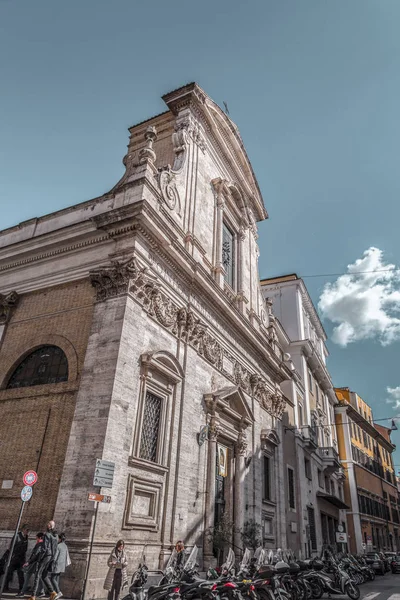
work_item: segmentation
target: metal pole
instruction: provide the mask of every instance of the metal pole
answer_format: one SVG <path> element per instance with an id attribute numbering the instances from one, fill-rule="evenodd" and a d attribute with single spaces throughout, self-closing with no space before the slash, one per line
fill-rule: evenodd
<path id="1" fill-rule="evenodd" d="M 2 581 L 0 587 L 0 600 L 1 600 L 5 583 L 7 578 L 7 576 L 11 561 L 16 541 L 19 530 L 23 512 L 26 503 L 22 500 L 18 519 L 14 535 L 12 541 L 9 554 Z"/>
<path id="2" fill-rule="evenodd" d="M 87 580 L 88 578 L 90 565 L 93 546 L 95 530 L 97 519 L 99 504 L 99 502 L 96 502 L 96 506 L 92 531 L 90 545 L 88 558 L 84 583 L 82 591 L 81 600 L 84 600 L 86 590 Z M 1 600 L 1 596 L 0 595 L 0 600 Z"/>

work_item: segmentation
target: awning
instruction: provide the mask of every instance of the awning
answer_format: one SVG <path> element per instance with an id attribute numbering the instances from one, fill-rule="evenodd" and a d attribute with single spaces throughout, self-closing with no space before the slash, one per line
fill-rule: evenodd
<path id="1" fill-rule="evenodd" d="M 316 495 L 320 498 L 329 502 L 333 505 L 340 509 L 349 509 L 350 507 L 346 504 L 339 498 L 333 495 L 327 494 L 323 492 L 318 491 Z"/>

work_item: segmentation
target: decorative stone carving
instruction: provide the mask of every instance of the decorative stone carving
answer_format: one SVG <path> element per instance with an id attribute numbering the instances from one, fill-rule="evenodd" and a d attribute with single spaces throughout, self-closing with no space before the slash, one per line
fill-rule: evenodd
<path id="1" fill-rule="evenodd" d="M 146 130 L 145 134 L 146 146 L 140 151 L 139 156 L 139 160 L 140 164 L 144 164 L 148 162 L 153 164 L 156 159 L 156 155 L 153 149 L 153 142 L 157 139 L 157 135 L 156 128 L 150 125 Z"/>
<path id="2" fill-rule="evenodd" d="M 96 300 L 100 302 L 127 292 L 130 279 L 136 279 L 144 270 L 140 271 L 135 258 L 131 257 L 126 262 L 113 261 L 110 266 L 97 269 L 90 272 L 91 283 L 95 287 L 96 293 Z"/>
<path id="3" fill-rule="evenodd" d="M 12 311 L 16 306 L 19 300 L 19 296 L 18 296 L 17 292 L 13 291 L 6 295 L 0 294 L 0 325 L 4 325 L 7 324 L 11 316 Z"/>
<path id="4" fill-rule="evenodd" d="M 247 445 L 247 440 L 245 432 L 242 429 L 239 433 L 238 438 L 236 444 L 236 450 L 237 454 L 241 456 L 245 456 L 248 444 Z"/>
<path id="5" fill-rule="evenodd" d="M 273 393 L 267 386 L 265 382 L 260 377 L 255 387 L 254 393 L 255 397 L 264 409 L 271 414 L 273 414 Z"/>
<path id="6" fill-rule="evenodd" d="M 235 383 L 243 389 L 246 393 L 251 393 L 251 389 L 250 374 L 237 360 L 234 369 L 234 379 Z"/>
<path id="7" fill-rule="evenodd" d="M 208 435 L 208 439 L 213 442 L 216 442 L 220 431 L 220 426 L 216 418 L 213 416 L 210 421 L 209 426 Z"/>
<path id="8" fill-rule="evenodd" d="M 179 215 L 181 212 L 181 206 L 180 197 L 176 185 L 176 181 L 175 174 L 171 168 L 169 164 L 168 166 L 162 167 L 159 171 L 159 182 L 161 193 L 162 198 L 170 210 L 176 210 Z"/>

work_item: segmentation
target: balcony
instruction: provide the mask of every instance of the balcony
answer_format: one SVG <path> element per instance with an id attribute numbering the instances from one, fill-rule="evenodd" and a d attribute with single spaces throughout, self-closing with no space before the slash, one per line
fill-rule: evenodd
<path id="1" fill-rule="evenodd" d="M 302 430 L 302 436 L 306 446 L 307 446 L 311 449 L 316 449 L 318 446 L 318 434 L 317 429 L 316 427 L 308 426 L 303 426 L 301 432 Z"/>
<path id="2" fill-rule="evenodd" d="M 337 451 L 333 447 L 329 446 L 330 447 L 320 447 L 317 449 L 317 453 L 323 463 L 323 469 L 328 472 L 333 472 L 338 471 L 341 467 L 341 465 Z"/>

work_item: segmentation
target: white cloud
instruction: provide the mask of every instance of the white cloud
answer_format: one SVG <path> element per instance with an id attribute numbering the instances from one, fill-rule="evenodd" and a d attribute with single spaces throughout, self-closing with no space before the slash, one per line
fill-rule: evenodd
<path id="1" fill-rule="evenodd" d="M 339 277 L 335 282 L 326 284 L 323 289 L 318 304 L 322 317 L 328 319 L 336 325 L 333 331 L 332 340 L 343 347 L 354 342 L 369 339 L 376 339 L 383 345 L 388 345 L 400 339 L 400 271 L 392 264 L 385 264 L 382 251 L 377 248 L 371 247 L 363 253 L 363 257 L 358 259 L 347 267 L 347 273 Z"/>
<path id="2" fill-rule="evenodd" d="M 388 402 L 393 404 L 393 408 L 395 409 L 399 409 L 400 407 L 400 386 L 394 387 L 396 388 L 387 387 L 387 391 L 391 397 L 387 399 Z"/>

